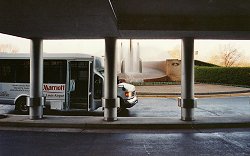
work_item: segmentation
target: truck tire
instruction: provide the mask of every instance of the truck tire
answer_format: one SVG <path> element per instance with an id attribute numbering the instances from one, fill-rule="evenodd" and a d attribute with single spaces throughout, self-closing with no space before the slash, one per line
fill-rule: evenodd
<path id="1" fill-rule="evenodd" d="M 117 108 L 117 113 L 122 113 L 120 112 L 124 111 L 125 107 L 124 109 L 124 102 L 122 98 L 120 97 L 119 96 L 120 100 L 120 106 L 121 107 Z"/>
<path id="2" fill-rule="evenodd" d="M 26 97 L 21 97 L 19 98 L 18 98 L 15 104 L 15 109 L 18 113 L 27 115 L 28 113 L 29 115 L 29 109 L 26 102 Z"/>

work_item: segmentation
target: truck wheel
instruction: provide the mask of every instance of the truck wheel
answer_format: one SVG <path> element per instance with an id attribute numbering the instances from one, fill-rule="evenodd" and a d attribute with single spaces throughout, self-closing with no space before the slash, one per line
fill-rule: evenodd
<path id="1" fill-rule="evenodd" d="M 121 113 L 125 108 L 124 107 L 124 102 L 122 98 L 120 97 L 119 96 L 120 100 L 120 106 L 121 107 L 117 108 L 117 113 Z"/>
<path id="2" fill-rule="evenodd" d="M 23 114 L 28 114 L 29 112 L 28 105 L 27 107 L 26 101 L 26 97 L 22 97 L 18 99 L 15 104 L 15 109 L 16 109 L 18 113 Z"/>
<path id="3" fill-rule="evenodd" d="M 120 106 L 118 109 L 117 107 L 117 112 L 118 114 L 122 112 L 123 110 Z"/>

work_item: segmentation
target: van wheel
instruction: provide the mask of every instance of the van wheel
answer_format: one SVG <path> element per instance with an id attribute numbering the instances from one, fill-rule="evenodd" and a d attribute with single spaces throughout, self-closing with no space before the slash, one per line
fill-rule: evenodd
<path id="1" fill-rule="evenodd" d="M 120 97 L 119 96 L 120 100 L 120 106 L 121 107 L 117 108 L 117 113 L 121 113 L 125 108 L 124 109 L 123 99 Z"/>
<path id="2" fill-rule="evenodd" d="M 120 106 L 119 108 L 118 106 L 117 111 L 118 114 L 122 112 L 123 110 Z"/>
<path id="3" fill-rule="evenodd" d="M 18 113 L 23 114 L 28 114 L 29 112 L 28 105 L 27 107 L 26 101 L 26 97 L 22 97 L 18 99 L 15 104 L 15 109 L 16 109 Z"/>

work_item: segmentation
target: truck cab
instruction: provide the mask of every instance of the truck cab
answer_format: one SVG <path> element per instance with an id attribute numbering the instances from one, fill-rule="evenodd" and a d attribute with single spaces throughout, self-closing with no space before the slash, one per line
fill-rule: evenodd
<path id="1" fill-rule="evenodd" d="M 116 86 L 118 87 L 117 90 L 117 95 L 120 99 L 120 108 L 121 110 L 127 108 L 133 107 L 137 102 L 138 104 L 138 100 L 136 95 L 135 86 L 127 83 L 120 83 Z"/>
<path id="2" fill-rule="evenodd" d="M 120 99 L 120 107 L 118 108 L 118 112 L 120 112 L 124 109 L 133 107 L 137 102 L 138 104 L 138 99 L 136 93 L 135 86 L 131 84 L 130 84 L 123 82 L 121 84 L 117 78 L 118 85 L 117 83 L 117 97 L 121 98 Z M 101 79 L 96 83 L 95 81 L 95 85 L 102 86 L 102 88 L 104 88 L 103 84 L 104 78 L 104 70 L 102 69 L 103 70 L 99 70 L 100 75 L 98 77 Z M 101 104 L 100 104 L 95 105 L 100 107 Z M 98 83 L 102 83 L 100 84 L 98 84 Z M 102 96 L 98 97 L 101 98 L 101 97 Z M 94 87 L 97 88 L 99 87 Z"/>

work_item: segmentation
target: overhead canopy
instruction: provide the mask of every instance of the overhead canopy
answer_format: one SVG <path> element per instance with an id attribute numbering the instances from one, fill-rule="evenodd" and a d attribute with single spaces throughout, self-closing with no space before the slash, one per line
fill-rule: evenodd
<path id="1" fill-rule="evenodd" d="M 68 39 L 101 38 L 111 36 L 122 38 L 174 38 L 191 37 L 207 39 L 250 39 L 250 0 L 110 0 L 43 0 L 0 0 L 0 32 L 7 34 L 28 38 L 59 39 Z"/>

